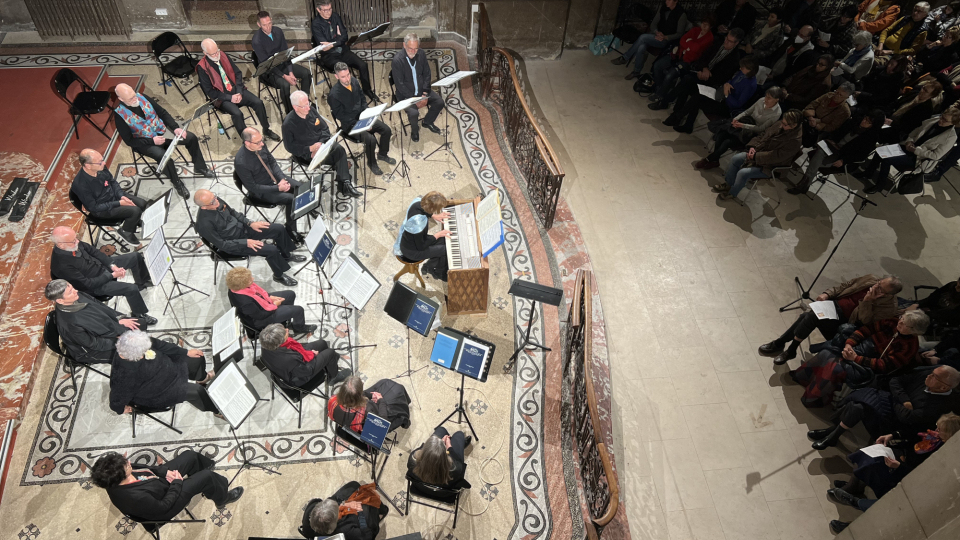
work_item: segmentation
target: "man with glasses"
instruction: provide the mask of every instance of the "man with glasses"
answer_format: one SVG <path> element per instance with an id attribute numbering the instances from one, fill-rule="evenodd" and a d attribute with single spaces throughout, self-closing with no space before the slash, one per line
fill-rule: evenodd
<path id="1" fill-rule="evenodd" d="M 199 83 L 207 98 L 213 100 L 216 107 L 231 116 L 234 127 L 241 135 L 245 126 L 244 116 L 239 107 L 247 106 L 253 109 L 264 131 L 265 136 L 274 141 L 280 141 L 279 136 L 269 129 L 269 122 L 264 104 L 261 99 L 245 89 L 241 70 L 224 54 L 219 50 L 215 40 L 207 38 L 200 43 L 204 54 L 196 68 Z"/>
<path id="2" fill-rule="evenodd" d="M 147 205 L 147 201 L 124 191 L 109 171 L 105 169 L 105 158 L 94 149 L 83 149 L 79 155 L 80 169 L 72 182 L 71 189 L 92 217 L 107 219 L 124 219 L 121 228 L 117 231 L 124 240 L 133 246 L 137 246 L 141 243 L 135 234 L 142 214 Z"/>
<path id="3" fill-rule="evenodd" d="M 311 25 L 313 41 L 317 45 L 324 45 L 328 47 L 320 54 L 319 63 L 329 71 L 333 71 L 337 63 L 344 63 L 351 68 L 357 69 L 359 73 L 359 79 L 364 95 L 376 104 L 380 102 L 377 96 L 372 92 L 368 68 L 365 62 L 352 52 L 347 44 L 349 34 L 339 15 L 334 13 L 331 0 L 319 0 L 316 7 L 319 17 L 314 18 Z"/>
<path id="4" fill-rule="evenodd" d="M 235 171 L 244 187 L 253 199 L 267 203 L 284 205 L 286 212 L 286 229 L 291 238 L 298 243 L 304 242 L 302 236 L 298 233 L 293 211 L 296 195 L 302 184 L 286 175 L 270 152 L 264 149 L 263 137 L 256 128 L 248 127 L 241 134 L 243 144 L 235 156 Z"/>
<path id="5" fill-rule="evenodd" d="M 396 99 L 400 101 L 417 96 L 422 96 L 423 100 L 405 109 L 411 128 L 411 137 L 413 142 L 419 142 L 419 109 L 424 105 L 428 107 L 428 111 L 423 120 L 423 126 L 436 134 L 441 134 L 441 131 L 434 123 L 443 108 L 443 101 L 438 94 L 431 89 L 432 74 L 424 52 L 419 47 L 419 37 L 412 33 L 405 36 L 403 47 L 406 54 L 394 56 L 391 71 L 396 91 Z"/>
<path id="6" fill-rule="evenodd" d="M 321 146 L 329 140 L 331 134 L 325 121 L 319 114 L 315 106 L 310 103 L 307 93 L 297 90 L 291 96 L 293 111 L 286 116 L 282 124 L 283 143 L 286 150 L 301 164 L 305 166 L 309 164 Z M 333 143 L 328 156 L 320 163 L 332 166 L 335 171 L 339 194 L 358 198 L 361 194 L 352 184 L 348 166 L 347 152 L 337 143 Z"/>
<path id="7" fill-rule="evenodd" d="M 156 324 L 158 320 L 146 314 L 149 310 L 142 297 L 140 291 L 152 285 L 146 264 L 141 253 L 130 253 L 122 255 L 108 256 L 87 243 L 79 241 L 75 230 L 65 226 L 56 226 L 51 233 L 51 239 L 54 244 L 51 257 L 51 274 L 57 278 L 65 280 L 78 290 L 94 296 L 124 296 L 131 310 L 133 318 L 140 319 L 148 325 Z M 117 281 L 126 276 L 128 269 L 134 280 L 134 284 Z"/>
<path id="8" fill-rule="evenodd" d="M 306 92 L 310 91 L 312 80 L 310 70 L 300 65 L 294 65 L 290 61 L 286 61 L 263 76 L 266 83 L 280 91 L 286 114 L 291 111 L 290 99 L 291 89 L 298 86 L 297 80 L 299 79 L 299 89 Z M 260 11 L 257 15 L 258 19 L 257 24 L 260 30 L 254 33 L 252 40 L 252 46 L 258 62 L 264 62 L 276 54 L 281 52 L 285 54 L 289 48 L 282 29 L 273 25 L 271 15 L 266 11 Z"/>
<path id="9" fill-rule="evenodd" d="M 732 77 L 739 67 L 741 52 L 738 48 L 744 36 L 743 30 L 734 27 L 723 40 L 718 40 L 703 54 L 691 64 L 689 72 L 682 76 L 679 82 L 669 94 L 657 104 L 657 109 L 666 109 L 670 103 L 676 101 L 676 110 L 680 110 L 687 99 L 699 93 L 698 84 L 718 88 Z"/>

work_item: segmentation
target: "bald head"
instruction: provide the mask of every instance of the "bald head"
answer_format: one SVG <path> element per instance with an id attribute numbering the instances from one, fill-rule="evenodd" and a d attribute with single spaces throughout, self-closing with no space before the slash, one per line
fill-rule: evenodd
<path id="1" fill-rule="evenodd" d="M 63 246 L 71 247 L 70 251 L 75 250 L 76 246 L 72 245 L 77 238 L 76 233 L 73 229 L 65 226 L 56 226 L 51 233 L 51 241 L 63 250 L 67 248 Z"/>
<path id="2" fill-rule="evenodd" d="M 218 55 L 219 51 L 218 44 L 212 39 L 208 38 L 201 41 L 201 47 L 204 53 L 208 56 L 214 57 Z"/>
<path id="3" fill-rule="evenodd" d="M 79 161 L 83 170 L 92 176 L 96 176 L 99 171 L 103 170 L 104 166 L 104 160 L 102 155 L 97 150 L 87 148 L 89 149 L 83 149 L 79 154 Z"/>
<path id="4" fill-rule="evenodd" d="M 115 91 L 117 95 L 121 101 L 127 102 L 136 97 L 136 94 L 132 87 L 124 83 L 116 85 Z"/>
<path id="5" fill-rule="evenodd" d="M 194 192 L 194 201 L 197 205 L 202 207 L 211 205 L 216 199 L 216 195 L 212 191 L 204 189 L 199 189 Z"/>

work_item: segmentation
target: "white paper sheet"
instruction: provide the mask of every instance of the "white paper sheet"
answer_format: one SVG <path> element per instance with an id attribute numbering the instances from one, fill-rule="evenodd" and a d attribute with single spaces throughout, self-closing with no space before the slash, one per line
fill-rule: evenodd
<path id="1" fill-rule="evenodd" d="M 703 85 L 698 84 L 699 93 L 704 96 L 712 100 L 716 100 L 719 90 L 709 86 Z"/>
<path id="2" fill-rule="evenodd" d="M 838 316 L 835 303 L 832 301 L 819 301 L 817 302 L 812 302 L 809 306 L 813 312 L 817 315 L 818 319 L 829 319 L 838 320 Z"/>
<path id="3" fill-rule="evenodd" d="M 232 307 L 227 312 L 215 321 L 212 328 L 211 347 L 214 354 L 218 353 L 231 345 L 231 342 L 238 341 L 240 337 L 238 320 L 236 314 L 236 309 Z"/>
<path id="4" fill-rule="evenodd" d="M 881 444 L 877 444 L 862 448 L 861 451 L 865 454 L 871 457 L 883 457 L 885 456 L 891 459 L 897 459 L 891 448 L 888 447 Z"/>
<path id="5" fill-rule="evenodd" d="M 851 95 L 846 99 L 847 104 L 851 106 L 852 107 L 857 105 L 857 101 L 853 95 Z"/>
<path id="6" fill-rule="evenodd" d="M 415 96 L 401 101 L 390 107 L 385 110 L 387 112 L 397 112 L 402 111 L 425 98 L 421 96 Z"/>
<path id="7" fill-rule="evenodd" d="M 430 86 L 439 87 L 443 87 L 450 86 L 456 83 L 462 79 L 476 73 L 476 71 L 459 71 L 435 82 Z"/>
<path id="8" fill-rule="evenodd" d="M 336 142 L 342 132 L 338 130 L 330 139 L 321 145 L 317 152 L 312 159 L 307 169 L 308 172 L 316 169 L 329 154 L 333 146 Z"/>
<path id="9" fill-rule="evenodd" d="M 388 104 L 382 104 L 377 106 L 368 108 L 366 109 L 360 114 L 359 119 L 363 120 L 362 119 L 379 116 L 386 108 Z"/>
<path id="10" fill-rule="evenodd" d="M 160 246 L 158 254 L 153 260 L 148 263 L 148 270 L 151 277 L 151 281 L 155 284 L 160 284 L 172 265 L 173 259 L 168 246 L 165 243 Z"/>
<path id="11" fill-rule="evenodd" d="M 829 43 L 832 36 L 828 33 L 821 31 L 819 33 L 820 39 L 824 41 Z"/>
<path id="12" fill-rule="evenodd" d="M 157 256 L 160 252 L 160 248 L 165 244 L 165 237 L 162 228 L 158 229 L 157 233 L 148 245 L 144 248 L 143 253 L 145 262 L 149 265 Z M 156 284 L 159 282 L 153 282 Z"/>
<path id="13" fill-rule="evenodd" d="M 327 50 L 333 47 L 332 42 L 326 46 L 320 45 L 304 53 L 299 55 L 291 60 L 292 63 L 295 64 L 311 58 L 313 56 L 322 51 Z"/>
<path id="14" fill-rule="evenodd" d="M 257 402 L 257 396 L 251 392 L 247 385 L 247 380 L 234 361 L 225 364 L 218 375 L 207 387 L 208 395 L 233 428 L 238 427 L 246 416 L 252 411 Z"/>
<path id="15" fill-rule="evenodd" d="M 876 149 L 876 153 L 882 158 L 888 158 L 892 157 L 905 155 L 905 153 L 899 144 L 890 144 L 892 145 L 881 146 Z"/>
<path id="16" fill-rule="evenodd" d="M 355 307 L 362 309 L 379 287 L 379 283 L 369 274 L 351 257 L 346 257 L 331 279 L 332 286 Z"/>
<path id="17" fill-rule="evenodd" d="M 756 76 L 757 84 L 760 85 L 764 84 L 764 83 L 771 72 L 771 68 L 764 66 L 759 66 L 758 71 Z"/>
<path id="18" fill-rule="evenodd" d="M 502 237 L 502 221 L 501 208 L 499 202 L 499 190 L 494 189 L 482 199 L 476 208 L 477 228 L 479 235 L 481 254 L 487 253 L 499 243 Z"/>
<path id="19" fill-rule="evenodd" d="M 144 210 L 141 217 L 143 222 L 142 231 L 142 237 L 149 237 L 162 227 L 166 220 L 166 209 L 167 197 L 166 194 Z M 167 195 L 171 192 L 168 190 Z"/>
<path id="20" fill-rule="evenodd" d="M 818 142 L 818 147 L 824 151 L 826 156 L 828 156 L 832 155 L 832 152 L 829 146 L 825 140 L 822 140 Z"/>
<path id="21" fill-rule="evenodd" d="M 305 240 L 305 243 L 310 253 L 313 253 L 316 249 L 327 229 L 323 220 L 321 219 L 317 219 L 313 221 L 313 224 Z"/>
<path id="22" fill-rule="evenodd" d="M 161 172 L 165 170 L 166 164 L 171 157 L 181 139 L 180 135 L 175 135 L 166 150 L 162 158 L 159 162 L 156 170 Z M 180 133 L 186 133 L 185 130 Z"/>

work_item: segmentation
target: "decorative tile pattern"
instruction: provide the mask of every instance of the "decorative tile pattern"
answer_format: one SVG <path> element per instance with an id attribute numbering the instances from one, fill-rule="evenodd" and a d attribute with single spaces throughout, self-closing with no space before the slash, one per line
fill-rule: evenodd
<path id="1" fill-rule="evenodd" d="M 18 540 L 34 540 L 40 537 L 41 533 L 40 529 L 32 523 L 22 529 L 18 534 Z"/>

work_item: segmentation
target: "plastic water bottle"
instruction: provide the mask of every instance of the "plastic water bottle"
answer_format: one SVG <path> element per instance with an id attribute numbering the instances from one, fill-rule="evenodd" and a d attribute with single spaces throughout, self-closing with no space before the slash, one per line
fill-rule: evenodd
<path id="1" fill-rule="evenodd" d="M 217 127 L 219 135 L 223 135 L 225 134 L 224 129 L 220 121 L 218 119 L 218 127 Z"/>

